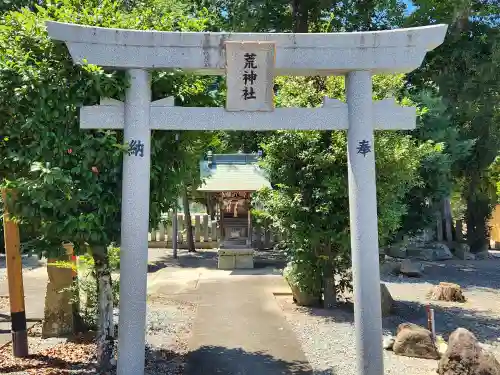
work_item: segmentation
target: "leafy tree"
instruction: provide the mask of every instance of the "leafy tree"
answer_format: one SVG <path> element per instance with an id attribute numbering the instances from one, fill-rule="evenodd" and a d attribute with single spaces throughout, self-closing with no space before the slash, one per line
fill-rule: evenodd
<path id="1" fill-rule="evenodd" d="M 330 132 L 308 131 L 301 132 L 281 131 L 263 143 L 264 157 L 262 164 L 269 176 L 274 189 L 261 192 L 256 202 L 281 233 L 283 240 L 282 246 L 286 248 L 292 268 L 293 279 L 300 289 L 317 296 L 334 293 L 324 286 L 335 286 L 338 291 L 350 288 L 350 256 L 347 172 L 347 141 L 345 132 Z M 376 134 L 375 145 L 378 188 L 377 192 L 379 217 L 379 239 L 381 247 L 386 245 L 401 225 L 401 220 L 407 211 L 405 197 L 409 190 L 422 182 L 418 172 L 421 159 L 432 150 L 432 145 L 425 143 L 417 145 L 410 135 L 384 131 Z M 277 102 L 282 106 L 300 106 L 317 107 L 325 95 L 344 100 L 344 79 L 340 77 L 328 77 L 322 90 L 316 89 L 314 80 L 304 77 L 281 77 L 276 81 L 280 86 Z M 373 77 L 374 99 L 381 99 L 397 92 L 404 83 L 404 75 L 378 76 Z M 332 282 L 334 275 L 340 277 L 337 285 Z M 409 100 L 403 97 L 402 104 L 410 104 Z"/>
<path id="2" fill-rule="evenodd" d="M 240 31 L 295 32 L 306 33 L 312 31 L 349 31 L 354 30 L 361 31 L 394 27 L 402 22 L 405 6 L 403 1 L 393 0 L 370 0 L 358 1 L 350 0 L 346 1 L 332 0 L 206 0 L 196 0 L 195 4 L 199 7 L 205 7 L 213 13 L 219 16 L 219 27 L 227 31 Z"/>
<path id="3" fill-rule="evenodd" d="M 34 7 L 38 2 L 35 0 L 3 0 L 0 4 L 0 13 L 1 13 L 14 10 L 19 10 L 24 7 L 27 7 L 33 9 Z"/>
<path id="4" fill-rule="evenodd" d="M 107 0 L 82 2 L 74 0 L 65 0 L 37 8 L 36 13 L 26 9 L 4 14 L 0 21 L 0 116 L 3 138 L 0 147 L 2 157 L 1 170 L 4 186 L 17 189 L 20 194 L 13 209 L 19 220 L 33 228 L 36 235 L 28 245 L 38 252 L 51 257 L 63 253 L 61 243 L 65 241 L 74 242 L 76 254 L 89 253 L 93 256 L 100 287 L 100 318 L 98 358 L 103 370 L 109 367 L 113 344 L 111 279 L 108 265 L 107 248 L 110 243 L 119 243 L 120 235 L 121 174 L 122 156 L 126 149 L 121 132 L 107 131 L 83 131 L 79 129 L 78 107 L 97 103 L 102 96 L 123 99 L 128 77 L 122 72 L 107 71 L 92 65 L 74 66 L 64 44 L 51 42 L 46 33 L 44 23 L 47 19 L 98 26 L 143 29 L 202 31 L 210 21 L 201 14 L 196 18 L 175 12 L 166 13 L 154 8 L 135 8 L 129 11 L 123 10 L 123 4 Z M 151 203 L 150 221 L 157 224 L 161 212 L 166 212 L 176 201 L 179 183 L 187 178 L 190 170 L 174 167 L 182 145 L 176 142 L 173 132 L 157 132 L 152 133 Z M 153 98 L 174 95 L 180 102 L 189 103 L 197 100 L 201 106 L 212 100 L 207 91 L 211 78 L 201 79 L 174 73 L 156 73 L 153 78 Z M 199 138 L 208 136 L 200 133 Z"/>
<path id="5" fill-rule="evenodd" d="M 411 98 L 419 108 L 416 130 L 410 133 L 420 143 L 433 142 L 433 151 L 425 155 L 421 161 L 419 172 L 422 183 L 412 188 L 407 194 L 406 201 L 409 206 L 408 213 L 404 215 L 400 234 L 415 234 L 428 227 L 435 225 L 436 214 L 441 208 L 442 201 L 456 189 L 456 183 L 453 173 L 453 167 L 455 163 L 468 157 L 473 141 L 461 139 L 457 128 L 452 124 L 451 117 L 448 113 L 447 108 L 442 99 L 428 90 L 414 94 Z"/>
<path id="6" fill-rule="evenodd" d="M 488 244 L 488 232 L 487 221 L 496 198 L 487 171 L 498 154 L 500 147 L 500 129 L 498 100 L 500 91 L 500 33 L 498 28 L 500 12 L 500 8 L 497 0 L 482 0 L 450 2 L 442 0 L 418 0 L 413 3 L 419 8 L 407 19 L 407 25 L 412 26 L 439 22 L 450 24 L 444 44 L 429 54 L 422 68 L 409 76 L 409 88 L 419 90 L 426 88 L 438 90 L 446 106 L 446 114 L 457 129 L 459 140 L 466 142 L 473 141 L 469 156 L 453 163 L 453 173 L 467 206 L 466 215 L 468 241 L 472 251 L 482 251 Z"/>

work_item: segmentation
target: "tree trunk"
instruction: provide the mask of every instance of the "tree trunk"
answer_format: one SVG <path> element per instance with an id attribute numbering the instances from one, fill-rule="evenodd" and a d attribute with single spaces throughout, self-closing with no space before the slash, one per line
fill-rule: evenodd
<path id="1" fill-rule="evenodd" d="M 210 216 L 211 220 L 214 221 L 216 217 L 216 211 L 217 207 L 216 203 L 217 203 L 215 195 L 212 193 L 207 193 L 207 212 Z"/>
<path id="2" fill-rule="evenodd" d="M 466 217 L 467 223 L 467 241 L 470 247 L 471 253 L 477 253 L 488 249 L 489 243 L 489 228 L 487 223 L 492 211 L 490 197 L 488 194 L 487 187 L 484 186 L 485 182 L 483 177 L 479 175 L 469 176 L 465 192 L 465 196 L 467 207 Z"/>
<path id="3" fill-rule="evenodd" d="M 292 0 L 291 7 L 292 7 L 293 25 L 293 33 L 307 33 L 309 28 L 308 22 L 309 20 L 309 15 L 308 0 Z"/>
<path id="4" fill-rule="evenodd" d="M 453 241 L 452 230 L 452 217 L 451 206 L 451 202 L 449 197 L 443 199 L 443 215 L 444 225 L 446 237 L 446 241 L 451 242 Z"/>
<path id="5" fill-rule="evenodd" d="M 481 215 L 481 209 L 477 206 L 480 206 L 482 202 L 480 202 L 474 197 L 468 197 L 467 202 L 467 211 L 466 215 L 467 223 L 467 241 L 470 247 L 472 253 L 477 253 L 483 251 L 487 248 L 488 244 L 488 229 L 486 223 L 487 218 L 483 215 Z"/>
<path id="6" fill-rule="evenodd" d="M 184 186 L 182 195 L 183 201 L 184 216 L 185 222 L 187 242 L 188 248 L 188 252 L 196 252 L 194 240 L 194 236 L 192 223 L 189 205 L 189 200 L 187 186 Z"/>
<path id="7" fill-rule="evenodd" d="M 337 302 L 336 295 L 335 277 L 334 273 L 333 256 L 330 245 L 326 250 L 326 254 L 328 258 L 324 267 L 323 268 L 323 300 L 324 308 L 329 309 L 334 308 Z"/>
<path id="8" fill-rule="evenodd" d="M 112 287 L 111 271 L 109 267 L 107 253 L 107 248 L 103 246 L 98 248 L 97 246 L 92 249 L 93 258 L 95 263 L 95 270 L 97 278 L 98 310 L 99 313 L 97 339 L 97 360 L 101 374 L 110 370 L 112 366 L 114 346 L 113 300 Z"/>

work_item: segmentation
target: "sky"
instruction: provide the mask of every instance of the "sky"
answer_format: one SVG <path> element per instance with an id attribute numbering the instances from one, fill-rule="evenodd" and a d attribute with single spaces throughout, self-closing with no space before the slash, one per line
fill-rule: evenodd
<path id="1" fill-rule="evenodd" d="M 411 0 L 404 0 L 404 1 L 407 6 L 407 12 L 409 13 L 414 12 L 412 11 L 416 8 L 413 5 Z"/>

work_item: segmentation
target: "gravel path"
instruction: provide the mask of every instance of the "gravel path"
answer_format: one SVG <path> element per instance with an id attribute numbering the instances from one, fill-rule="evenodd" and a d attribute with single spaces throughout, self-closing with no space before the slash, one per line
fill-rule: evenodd
<path id="1" fill-rule="evenodd" d="M 383 319 L 384 334 L 394 334 L 397 326 L 401 323 L 409 321 L 426 327 L 425 303 L 427 303 L 426 294 L 432 286 L 442 281 L 454 282 L 461 285 L 468 300 L 465 304 L 440 302 L 431 302 L 435 312 L 437 334 L 447 339 L 449 334 L 458 327 L 464 327 L 472 331 L 482 343 L 488 344 L 495 355 L 500 359 L 500 259 L 493 260 L 466 262 L 453 260 L 446 262 L 425 262 L 425 276 L 418 279 L 403 278 L 383 275 L 382 279 L 387 285 L 396 302 L 396 310 L 394 315 Z M 356 375 L 356 354 L 352 305 L 346 304 L 333 311 L 296 307 L 289 296 L 278 296 L 277 300 L 302 345 L 304 351 L 316 375 Z M 398 356 L 388 351 L 384 351 L 384 374 L 396 375 L 424 375 L 436 373 L 437 361 Z"/>
<path id="2" fill-rule="evenodd" d="M 147 318 L 146 349 L 146 375 L 179 375 L 183 373 L 184 363 L 184 356 L 187 352 L 187 339 L 190 333 L 195 311 L 194 305 L 176 302 L 164 298 L 156 297 L 148 304 Z"/>

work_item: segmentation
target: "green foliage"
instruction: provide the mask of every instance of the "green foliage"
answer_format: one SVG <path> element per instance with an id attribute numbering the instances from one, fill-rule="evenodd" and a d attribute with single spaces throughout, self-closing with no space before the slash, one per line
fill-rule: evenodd
<path id="1" fill-rule="evenodd" d="M 427 89 L 411 97 L 418 107 L 417 128 L 411 134 L 419 143 L 428 145 L 430 151 L 422 158 L 419 173 L 423 183 L 412 188 L 407 194 L 406 201 L 409 207 L 408 212 L 404 217 L 401 230 L 402 234 L 414 234 L 419 231 L 435 224 L 435 215 L 441 208 L 441 203 L 443 199 L 451 195 L 458 186 L 453 176 L 453 167 L 458 161 L 463 160 L 468 156 L 474 142 L 460 139 L 458 129 L 454 127 L 443 100 Z"/>
<path id="2" fill-rule="evenodd" d="M 318 272 L 318 268 L 315 261 L 308 261 L 304 258 L 299 260 L 290 262 L 283 271 L 283 275 L 287 282 L 297 287 L 300 291 L 313 296 L 321 296 L 321 282 L 322 284 L 321 276 L 321 272 Z"/>
<path id="3" fill-rule="evenodd" d="M 70 268 L 78 272 L 78 280 L 74 282 L 70 289 L 73 295 L 71 302 L 79 306 L 79 314 L 87 328 L 93 330 L 97 329 L 99 316 L 98 289 L 98 276 L 95 267 L 95 262 L 91 254 L 88 253 L 79 257 L 77 266 L 73 262 L 61 261 L 54 263 L 57 267 Z M 107 250 L 109 262 L 109 269 L 103 271 L 110 272 L 113 279 L 111 286 L 112 297 L 114 306 L 118 306 L 119 302 L 119 278 L 116 276 L 119 269 L 119 260 L 120 248 L 111 245 Z"/>
<path id="4" fill-rule="evenodd" d="M 0 21 L 0 120 L 3 138 L 0 146 L 2 161 L 0 168 L 4 185 L 19 190 L 19 196 L 14 211 L 23 224 L 33 227 L 37 235 L 29 244 L 30 248 L 47 255 L 61 251 L 61 241 L 74 242 L 76 252 L 84 251 L 84 244 L 105 246 L 112 242 L 119 243 L 121 190 L 121 169 L 124 146 L 122 132 L 79 130 L 78 108 L 83 105 L 97 104 L 100 97 L 110 97 L 123 100 L 128 78 L 123 72 L 107 71 L 92 65 L 74 66 L 64 44 L 55 43 L 48 38 L 44 22 L 50 20 L 108 27 L 143 29 L 197 31 L 205 29 L 210 22 L 206 14 L 186 15 L 176 11 L 169 13 L 163 8 L 149 7 L 124 10 L 122 2 L 65 0 L 57 2 L 49 2 L 35 12 L 25 9 L 4 14 Z M 178 143 L 173 132 L 153 131 L 152 138 L 151 197 L 150 218 L 152 225 L 156 225 L 162 212 L 166 212 L 175 202 L 181 181 L 199 178 L 197 167 L 200 150 L 212 142 L 213 134 L 204 132 L 183 132 Z M 209 91 L 214 78 L 199 78 L 174 72 L 160 72 L 153 75 L 153 99 L 174 95 L 178 105 L 212 105 L 218 98 Z"/>
<path id="5" fill-rule="evenodd" d="M 279 131 L 263 144 L 264 154 L 262 165 L 268 175 L 274 190 L 264 190 L 260 192 L 254 204 L 261 207 L 263 212 L 281 234 L 291 266 L 290 272 L 297 272 L 293 277 L 301 289 L 317 292 L 321 289 L 321 280 L 329 270 L 339 277 L 338 289 L 345 289 L 350 287 L 350 256 L 347 169 L 347 141 L 345 132 L 292 131 Z M 375 151 L 376 155 L 379 241 L 380 246 L 386 246 L 400 227 L 402 218 L 407 212 L 405 197 L 410 189 L 422 184 L 418 172 L 421 159 L 433 149 L 428 143 L 417 145 L 411 136 L 392 132 L 377 132 L 375 138 Z M 344 80 L 340 77 L 327 78 L 319 87 L 316 78 L 292 78 L 280 77 L 277 81 L 280 86 L 277 102 L 281 105 L 306 106 L 317 106 L 324 96 L 344 99 Z M 377 76 L 373 78 L 374 97 L 379 99 L 397 92 L 404 83 L 404 76 Z M 403 99 L 404 104 L 409 99 Z"/>
<path id="6" fill-rule="evenodd" d="M 24 7 L 28 7 L 32 8 L 38 2 L 35 0 L 3 0 L 0 4 L 0 13 L 7 12 L 7 11 L 18 10 Z"/>
<path id="7" fill-rule="evenodd" d="M 388 28 L 402 24 L 405 7 L 404 2 L 399 0 L 361 1 L 350 0 L 346 1 L 322 0 L 269 0 L 265 1 L 257 0 L 196 0 L 195 5 L 199 8 L 205 7 L 219 18 L 219 28 L 227 31 L 264 32 L 274 31 L 279 32 L 291 32 L 351 31 L 355 30 L 359 31 Z"/>
<path id="8" fill-rule="evenodd" d="M 496 198 L 487 170 L 500 152 L 500 128 L 498 100 L 500 96 L 500 31 L 498 27 L 500 20 L 500 8 L 497 1 L 481 0 L 451 2 L 443 0 L 413 0 L 418 7 L 405 24 L 412 26 L 438 22 L 450 24 L 444 45 L 429 53 L 421 69 L 410 74 L 409 87 L 415 90 L 430 88 L 438 92 L 446 107 L 446 113 L 461 142 L 472 142 L 468 156 L 453 161 L 453 176 L 467 206 L 466 218 L 467 222 L 468 241 L 472 251 L 482 251 L 488 244 L 488 229 L 486 223 Z"/>

